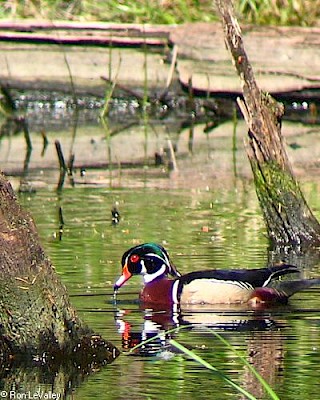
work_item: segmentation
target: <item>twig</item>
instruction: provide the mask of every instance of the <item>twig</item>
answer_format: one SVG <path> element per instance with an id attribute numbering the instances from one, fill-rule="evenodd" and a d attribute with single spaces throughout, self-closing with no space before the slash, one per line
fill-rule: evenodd
<path id="1" fill-rule="evenodd" d="M 59 182 L 58 180 L 57 190 L 61 190 L 63 186 L 65 178 L 66 172 L 67 174 L 67 169 L 64 158 L 61 145 L 59 141 L 57 139 L 55 142 L 55 145 L 58 157 L 60 169 Z"/>
<path id="2" fill-rule="evenodd" d="M 64 220 L 63 215 L 62 208 L 63 207 L 59 206 L 59 210 L 58 214 L 59 218 L 59 241 L 63 240 L 62 239 L 64 226 Z"/>
<path id="3" fill-rule="evenodd" d="M 177 172 L 179 171 L 178 168 L 176 160 L 175 153 L 173 147 L 172 142 L 170 138 L 169 137 L 167 141 L 170 154 L 171 164 L 172 162 L 172 167 L 173 171 Z"/>
<path id="4" fill-rule="evenodd" d="M 19 118 L 19 122 L 22 124 L 23 128 L 24 135 L 26 142 L 28 151 L 31 151 L 32 149 L 32 144 L 29 130 L 27 121 L 26 120 L 23 116 L 22 118 Z"/>
<path id="5" fill-rule="evenodd" d="M 175 69 L 178 53 L 178 46 L 176 45 L 174 45 L 172 53 L 172 58 L 170 67 L 166 83 L 166 89 L 168 89 L 171 84 L 173 77 L 173 76 Z"/>
<path id="6" fill-rule="evenodd" d="M 65 171 L 65 172 L 67 171 L 67 167 L 66 166 L 64 157 L 61 145 L 59 140 L 55 140 L 55 145 L 58 157 L 60 169 Z"/>
<path id="7" fill-rule="evenodd" d="M 44 155 L 46 150 L 49 143 L 46 133 L 43 129 L 41 132 L 41 133 L 43 140 L 43 146 L 41 154 L 42 158 Z"/>

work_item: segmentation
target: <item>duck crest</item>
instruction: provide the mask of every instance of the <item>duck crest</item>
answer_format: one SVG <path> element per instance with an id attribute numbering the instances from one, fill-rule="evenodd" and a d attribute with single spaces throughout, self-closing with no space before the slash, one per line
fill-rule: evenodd
<path id="1" fill-rule="evenodd" d="M 168 274 L 174 277 L 180 277 L 181 275 L 171 261 L 168 253 L 164 247 L 158 244 L 150 242 L 139 245 L 128 250 L 125 254 L 136 254 L 141 258 L 142 274 L 144 274 L 145 282 L 150 282 L 154 279 L 160 276 Z"/>

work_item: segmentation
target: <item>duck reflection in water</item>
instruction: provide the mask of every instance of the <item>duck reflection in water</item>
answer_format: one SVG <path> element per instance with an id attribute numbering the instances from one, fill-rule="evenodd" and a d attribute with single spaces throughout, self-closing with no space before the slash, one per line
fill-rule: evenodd
<path id="1" fill-rule="evenodd" d="M 171 327 L 165 322 L 163 326 L 154 316 L 155 314 L 150 310 L 146 310 L 143 313 L 143 319 L 138 322 L 130 322 L 130 311 L 121 310 L 117 310 L 115 317 L 115 319 L 118 330 L 122 337 L 122 348 L 126 351 L 136 348 L 135 353 L 136 354 L 147 356 L 161 355 L 164 352 L 170 348 L 169 342 L 171 335 L 167 331 L 173 328 L 173 324 Z M 142 343 L 144 343 L 142 347 L 137 347 Z M 154 339 L 146 343 L 145 342 L 153 338 Z"/>
<path id="2" fill-rule="evenodd" d="M 213 329 L 217 331 L 241 332 L 278 330 L 281 325 L 270 318 L 269 313 L 265 313 L 261 310 L 249 314 L 246 308 L 240 306 L 231 308 L 229 305 L 220 305 L 216 307 L 205 305 L 190 306 L 183 311 L 173 306 L 168 308 L 162 307 L 150 308 L 146 308 L 144 304 L 140 304 L 137 310 L 133 309 L 132 304 L 130 304 L 130 309 L 123 308 L 125 302 L 121 300 L 115 304 L 123 307 L 117 309 L 115 313 L 115 320 L 118 331 L 122 337 L 122 346 L 124 351 L 128 351 L 134 349 L 134 354 L 146 356 L 168 356 L 168 351 L 175 353 L 178 351 L 170 344 L 170 340 L 178 336 L 181 329 L 197 332 L 206 332 L 206 328 Z"/>
<path id="3" fill-rule="evenodd" d="M 251 313 L 243 308 L 236 311 L 235 307 L 226 306 L 214 309 L 204 306 L 190 307 L 187 311 L 157 310 L 145 309 L 142 304 L 135 310 L 131 303 L 129 311 L 124 308 L 118 309 L 115 314 L 115 319 L 118 330 L 122 337 L 122 347 L 125 352 L 131 352 L 135 356 L 160 359 L 164 361 L 172 360 L 181 352 L 170 342 L 173 338 L 188 349 L 194 351 L 205 359 L 210 352 L 221 354 L 221 344 L 210 331 L 210 329 L 222 334 L 225 338 L 243 350 L 243 343 L 246 348 L 247 359 L 267 382 L 273 386 L 278 381 L 282 379 L 281 373 L 284 361 L 285 336 L 285 324 L 270 318 L 270 310 L 261 310 Z M 241 386 L 258 398 L 262 398 L 264 391 L 248 368 L 240 364 L 237 373 L 241 382 Z M 231 355 L 229 351 L 225 349 L 229 359 Z M 277 314 L 281 312 L 281 308 L 277 307 Z M 183 334 L 182 330 L 187 330 L 188 334 Z M 120 301 L 120 305 L 124 306 L 124 302 Z M 235 361 L 239 357 L 235 356 Z M 219 355 L 217 360 L 219 364 Z"/>

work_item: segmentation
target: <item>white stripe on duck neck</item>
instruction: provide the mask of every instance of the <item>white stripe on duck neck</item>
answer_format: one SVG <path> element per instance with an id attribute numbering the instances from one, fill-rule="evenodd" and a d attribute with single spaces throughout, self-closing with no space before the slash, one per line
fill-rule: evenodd
<path id="1" fill-rule="evenodd" d="M 148 274 L 145 266 L 143 260 L 141 262 L 142 268 L 141 273 L 143 276 L 144 281 L 145 283 L 149 283 L 153 281 L 153 280 L 162 275 L 165 274 L 166 270 L 166 265 L 164 264 L 162 264 L 161 268 L 154 273 L 152 274 Z"/>

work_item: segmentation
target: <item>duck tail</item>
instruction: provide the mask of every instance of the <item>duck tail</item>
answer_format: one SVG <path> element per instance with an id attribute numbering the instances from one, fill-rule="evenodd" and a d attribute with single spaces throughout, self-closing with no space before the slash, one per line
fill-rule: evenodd
<path id="1" fill-rule="evenodd" d="M 298 273 L 300 272 L 298 267 L 290 264 L 286 264 L 282 264 L 274 265 L 269 268 L 270 273 L 263 285 L 263 287 L 267 286 L 270 282 L 270 281 L 275 279 L 281 276 L 291 273 Z"/>
<path id="2" fill-rule="evenodd" d="M 310 288 L 314 286 L 320 286 L 320 279 L 313 278 L 315 279 L 304 279 L 289 281 L 283 281 L 277 282 L 277 286 L 274 286 L 278 291 L 284 293 L 288 298 L 295 294 L 296 293 Z"/>

